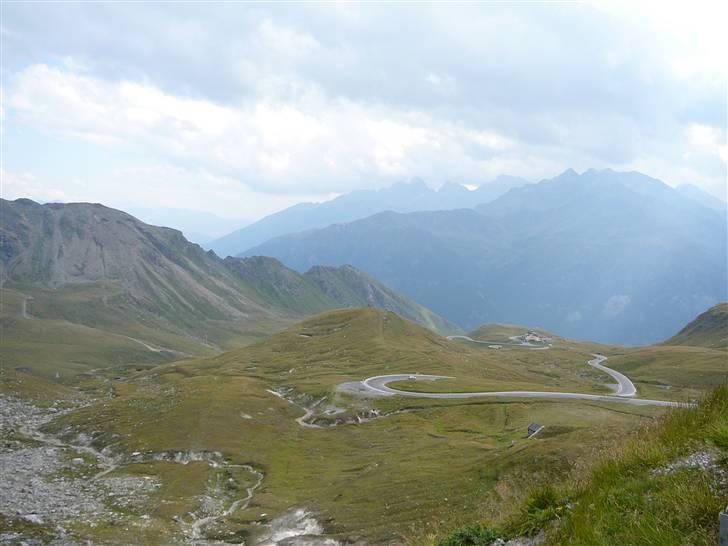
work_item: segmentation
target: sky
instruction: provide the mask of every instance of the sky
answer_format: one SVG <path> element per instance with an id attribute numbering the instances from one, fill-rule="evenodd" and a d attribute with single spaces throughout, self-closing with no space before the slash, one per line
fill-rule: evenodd
<path id="1" fill-rule="evenodd" d="M 602 3 L 537 2 L 464 4 L 424 3 L 10 3 L 1 3 L 2 195 L 6 198 L 28 197 L 41 201 L 93 201 L 120 208 L 157 207 L 199 210 L 225 217 L 253 220 L 301 201 L 321 201 L 355 189 L 375 189 L 418 176 L 435 188 L 448 181 L 477 186 L 505 173 L 537 181 L 571 168 L 637 170 L 673 185 L 690 183 L 724 199 L 726 190 L 726 23 L 728 12 L 724 2 L 610 2 Z"/>

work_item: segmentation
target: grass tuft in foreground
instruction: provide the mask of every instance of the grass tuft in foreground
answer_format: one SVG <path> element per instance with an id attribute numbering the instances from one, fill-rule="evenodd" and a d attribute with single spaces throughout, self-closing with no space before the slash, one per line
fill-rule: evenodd
<path id="1" fill-rule="evenodd" d="M 473 525 L 459 530 L 439 542 L 437 546 L 486 546 L 490 544 L 500 536 L 497 532 L 487 527 L 480 525 Z"/>
<path id="2" fill-rule="evenodd" d="M 487 529 L 495 537 L 532 536 L 544 530 L 547 545 L 565 544 L 625 546 L 639 544 L 661 546 L 690 544 L 712 546 L 718 543 L 719 514 L 728 504 L 728 384 L 720 387 L 707 396 L 697 407 L 676 409 L 653 425 L 643 429 L 637 437 L 603 455 L 600 461 L 568 484 L 552 485 L 534 489 L 521 506 L 499 530 L 477 526 L 458 531 L 439 541 L 438 545 L 455 546 L 491 543 L 472 541 L 473 529 Z"/>

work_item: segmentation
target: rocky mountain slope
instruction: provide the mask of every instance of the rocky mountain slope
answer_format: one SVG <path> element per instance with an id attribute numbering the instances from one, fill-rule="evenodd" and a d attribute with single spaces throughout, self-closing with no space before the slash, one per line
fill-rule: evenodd
<path id="1" fill-rule="evenodd" d="M 239 346 L 254 338 L 269 334 L 304 316 L 353 304 L 351 299 L 338 301 L 322 290 L 322 286 L 271 259 L 257 258 L 223 260 L 188 241 L 176 230 L 148 225 L 123 212 L 95 204 L 41 204 L 22 199 L 13 202 L 2 200 L 0 206 L 3 221 L 0 230 L 0 281 L 17 306 L 9 315 L 5 330 L 11 343 L 29 336 L 31 324 L 17 320 L 30 318 L 65 322 L 43 323 L 43 330 L 61 338 L 60 332 L 69 330 L 69 323 L 102 330 L 123 336 L 127 343 L 141 340 L 154 349 L 165 348 L 188 353 L 204 349 Z M 359 274 L 381 293 L 393 294 L 388 306 L 430 326 L 446 324 L 413 301 L 395 294 L 363 273 L 353 271 L 347 279 L 354 282 Z M 35 322 L 32 328 L 36 336 L 41 325 Z M 23 345 L 18 347 L 19 355 L 30 348 Z"/>
<path id="2" fill-rule="evenodd" d="M 256 312 L 266 312 L 263 302 L 256 300 L 254 293 L 234 276 L 220 259 L 186 240 L 179 231 L 145 224 L 123 212 L 96 204 L 51 204 L 41 205 L 29 200 L 2 201 L 2 248 L 0 256 L 4 281 L 45 286 L 53 289 L 98 282 L 114 282 L 140 308 L 160 315 L 173 322 L 204 318 L 227 319 L 242 318 Z"/>
<path id="3" fill-rule="evenodd" d="M 364 272 L 352 266 L 329 267 L 315 266 L 302 275 L 284 265 L 278 259 L 262 256 L 243 258 L 226 258 L 225 263 L 242 280 L 249 286 L 253 287 L 263 300 L 274 309 L 293 310 L 305 316 L 337 308 L 372 307 L 388 310 L 442 334 L 448 334 L 460 331 L 459 327 L 445 320 L 411 299 L 392 290 Z"/>
<path id="4" fill-rule="evenodd" d="M 248 252 L 273 256 L 301 272 L 317 264 L 335 266 L 348 263 L 365 270 L 389 286 L 417 300 L 444 317 L 468 329 L 487 322 L 530 324 L 571 337 L 623 344 L 645 344 L 664 340 L 704 308 L 727 299 L 726 214 L 702 206 L 661 182 L 638 173 L 593 170 L 578 174 L 570 170 L 555 178 L 512 190 L 494 201 L 471 210 L 406 213 L 385 212 L 354 222 L 274 239 Z"/>

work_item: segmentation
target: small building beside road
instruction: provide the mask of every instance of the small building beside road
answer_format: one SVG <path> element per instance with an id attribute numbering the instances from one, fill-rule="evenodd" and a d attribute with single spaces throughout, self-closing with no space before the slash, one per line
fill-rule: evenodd
<path id="1" fill-rule="evenodd" d="M 542 430 L 544 427 L 543 425 L 536 423 L 530 423 L 527 430 L 528 431 L 528 435 L 527 437 L 529 438 L 533 436 Z"/>

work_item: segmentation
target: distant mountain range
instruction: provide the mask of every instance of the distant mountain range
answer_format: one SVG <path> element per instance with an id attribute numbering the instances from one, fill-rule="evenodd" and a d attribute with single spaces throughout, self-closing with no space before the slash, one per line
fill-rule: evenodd
<path id="1" fill-rule="evenodd" d="M 657 180 L 638 173 L 590 170 L 580 174 L 570 170 L 554 178 L 516 188 L 477 209 L 406 213 L 383 212 L 357 221 L 280 237 L 248 250 L 244 255 L 269 255 L 302 272 L 316 264 L 334 266 L 349 263 L 368 272 L 467 330 L 485 322 L 504 322 L 534 325 L 571 337 L 626 344 L 642 344 L 665 340 L 701 310 L 727 299 L 726 211 L 711 209 Z"/>
<path id="2" fill-rule="evenodd" d="M 245 227 L 204 245 L 208 249 L 214 250 L 219 256 L 237 255 L 272 238 L 311 229 L 327 227 L 332 224 L 349 222 L 385 211 L 406 212 L 468 208 L 491 201 L 513 188 L 529 184 L 525 179 L 508 176 L 501 176 L 471 191 L 459 184 L 449 183 L 436 190 L 430 189 L 422 180 L 416 179 L 408 183 L 400 183 L 378 191 L 365 190 L 352 192 L 323 203 L 302 203 L 266 217 Z"/>
<path id="3" fill-rule="evenodd" d="M 304 277 L 272 258 L 222 259 L 185 239 L 180 231 L 148 225 L 121 211 L 94 204 L 39 204 L 27 199 L 14 201 L 0 200 L 0 210 L 3 220 L 0 230 L 0 283 L 3 287 L 27 295 L 33 318 L 63 320 L 167 345 L 168 336 L 175 336 L 175 342 L 195 340 L 223 347 L 240 346 L 245 338 L 267 335 L 302 317 L 337 308 L 355 306 L 380 306 L 445 333 L 457 330 L 455 326 L 354 268 L 315 268 Z"/>

